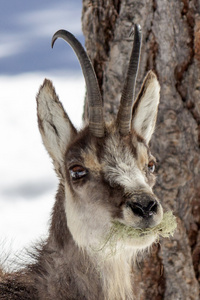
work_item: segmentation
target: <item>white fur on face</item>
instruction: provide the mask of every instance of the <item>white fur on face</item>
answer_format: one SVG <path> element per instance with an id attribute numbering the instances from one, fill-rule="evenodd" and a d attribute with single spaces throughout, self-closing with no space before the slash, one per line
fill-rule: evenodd
<path id="1" fill-rule="evenodd" d="M 109 211 L 103 206 L 99 205 L 98 199 L 88 199 L 87 189 L 83 187 L 83 188 L 79 190 L 77 188 L 77 193 L 76 198 L 72 195 L 69 187 L 66 182 L 65 189 L 66 196 L 65 207 L 68 227 L 75 241 L 80 248 L 87 249 L 89 252 L 98 250 L 102 239 L 111 227 L 111 217 Z"/>
<path id="2" fill-rule="evenodd" d="M 126 192 L 132 192 L 142 190 L 147 191 L 153 193 L 150 187 L 147 183 L 144 174 L 143 170 L 139 168 L 138 163 L 139 165 L 139 158 L 136 159 L 131 152 L 127 146 L 125 149 L 125 146 L 118 135 L 113 135 L 107 140 L 106 147 L 105 155 L 103 161 L 103 169 L 105 178 L 109 181 L 111 185 L 116 184 L 122 186 Z"/>

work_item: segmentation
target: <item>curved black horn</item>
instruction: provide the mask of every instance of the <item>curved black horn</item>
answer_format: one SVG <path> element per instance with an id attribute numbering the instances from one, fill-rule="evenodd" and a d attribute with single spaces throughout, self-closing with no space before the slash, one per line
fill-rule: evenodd
<path id="1" fill-rule="evenodd" d="M 132 51 L 128 68 L 127 74 L 122 92 L 120 104 L 118 113 L 117 118 L 117 123 L 119 127 L 120 133 L 123 135 L 127 135 L 130 131 L 130 127 L 132 115 L 132 109 L 134 98 L 135 86 L 140 57 L 141 43 L 141 30 L 140 26 L 136 24 L 134 27 L 134 41 Z"/>
<path id="2" fill-rule="evenodd" d="M 69 32 L 65 30 L 59 30 L 53 35 L 52 42 L 52 48 L 57 38 L 62 38 L 72 47 L 76 54 L 79 60 L 85 80 L 86 84 L 88 98 L 89 114 L 89 127 L 90 131 L 94 136 L 99 137 L 103 137 L 104 135 L 103 107 L 102 98 L 99 87 L 95 72 L 91 62 L 86 52 L 80 42 Z"/>

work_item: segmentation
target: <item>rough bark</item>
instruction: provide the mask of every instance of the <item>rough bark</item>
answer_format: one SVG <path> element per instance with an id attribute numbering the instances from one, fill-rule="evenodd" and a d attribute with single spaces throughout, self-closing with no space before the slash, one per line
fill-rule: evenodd
<path id="1" fill-rule="evenodd" d="M 134 267 L 135 279 L 133 285 L 137 287 L 138 299 L 165 299 L 170 300 L 185 299 L 199 299 L 200 267 L 200 80 L 200 0 L 180 0 L 174 1 L 160 0 L 83 0 L 83 12 L 82 17 L 83 31 L 86 38 L 86 48 L 94 64 L 103 96 L 106 118 L 116 115 L 124 79 L 133 40 L 128 37 L 133 21 L 142 25 L 143 39 L 142 54 L 138 82 L 138 89 L 148 69 L 153 69 L 157 74 L 161 87 L 161 99 L 157 127 L 151 144 L 151 148 L 159 163 L 157 183 L 155 190 L 162 203 L 165 210 L 173 209 L 178 221 L 178 228 L 173 238 L 161 240 L 160 245 L 154 245 L 150 254 L 145 258 L 140 260 L 139 265 Z"/>

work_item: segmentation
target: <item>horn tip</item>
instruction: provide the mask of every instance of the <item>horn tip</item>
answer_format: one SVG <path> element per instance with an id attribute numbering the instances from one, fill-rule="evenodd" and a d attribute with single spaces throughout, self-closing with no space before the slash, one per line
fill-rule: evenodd
<path id="1" fill-rule="evenodd" d="M 133 24 L 135 25 L 133 25 L 129 34 L 129 37 L 133 36 L 136 32 L 137 33 L 141 35 L 142 31 L 141 25 L 136 23 Z"/>
<path id="2" fill-rule="evenodd" d="M 63 35 L 66 35 L 66 31 L 62 29 L 60 30 L 59 30 L 53 35 L 51 43 L 51 47 L 53 48 L 55 42 L 59 37 L 63 37 Z"/>
<path id="3" fill-rule="evenodd" d="M 54 44 L 57 38 L 55 38 L 54 35 L 51 41 L 51 48 L 55 47 L 54 46 Z"/>

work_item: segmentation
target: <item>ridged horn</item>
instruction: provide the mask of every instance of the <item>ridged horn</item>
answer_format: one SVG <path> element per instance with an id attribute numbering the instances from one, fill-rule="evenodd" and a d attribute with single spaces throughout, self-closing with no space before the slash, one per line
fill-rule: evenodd
<path id="1" fill-rule="evenodd" d="M 57 38 L 63 38 L 72 48 L 76 54 L 80 63 L 83 74 L 85 79 L 87 91 L 89 111 L 89 129 L 92 134 L 97 137 L 103 137 L 104 135 L 103 107 L 102 97 L 100 91 L 96 75 L 92 64 L 90 59 L 87 54 L 80 42 L 69 32 L 65 30 L 59 30 L 53 35 L 52 42 L 52 49 Z"/>
<path id="2" fill-rule="evenodd" d="M 140 25 L 135 24 L 134 29 L 134 39 L 132 51 L 130 59 L 127 73 L 124 85 L 122 92 L 119 109 L 117 117 L 117 123 L 119 127 L 119 130 L 122 135 L 127 135 L 130 131 L 131 122 L 132 114 L 132 109 L 134 100 L 135 86 L 140 57 L 141 43 L 141 30 Z"/>

